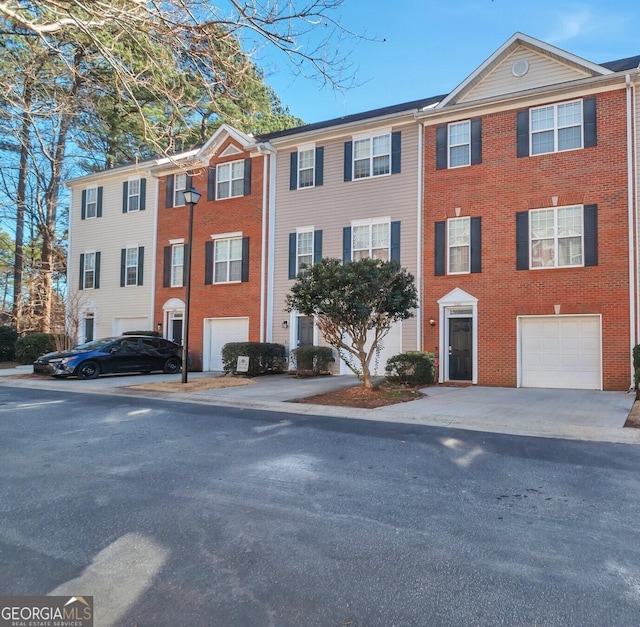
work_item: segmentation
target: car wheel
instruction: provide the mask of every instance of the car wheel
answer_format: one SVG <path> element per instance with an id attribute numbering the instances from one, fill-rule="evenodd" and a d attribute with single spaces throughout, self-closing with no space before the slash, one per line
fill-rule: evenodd
<path id="1" fill-rule="evenodd" d="M 88 379 L 94 379 L 98 377 L 100 373 L 100 369 L 98 364 L 93 361 L 86 361 L 78 367 L 77 375 L 79 379 L 87 380 Z"/>
<path id="2" fill-rule="evenodd" d="M 174 357 L 170 357 L 172 358 L 167 359 L 164 365 L 163 369 L 164 373 L 169 374 L 173 374 L 177 373 L 180 369 L 181 365 L 180 360 Z"/>

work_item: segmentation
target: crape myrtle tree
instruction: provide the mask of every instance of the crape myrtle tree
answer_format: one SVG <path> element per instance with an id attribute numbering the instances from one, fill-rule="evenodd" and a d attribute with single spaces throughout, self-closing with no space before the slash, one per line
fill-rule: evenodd
<path id="1" fill-rule="evenodd" d="M 264 76 L 254 60 L 261 54 L 284 59 L 286 68 L 338 88 L 353 84 L 345 42 L 354 36 L 340 27 L 335 13 L 344 0 L 262 0 L 223 0 L 217 1 L 181 0 L 0 0 L 0 206 L 14 211 L 15 255 L 13 315 L 18 328 L 23 297 L 23 235 L 26 223 L 34 226 L 43 249 L 39 257 L 43 299 L 38 322 L 39 331 L 50 331 L 55 263 L 55 238 L 64 228 L 67 208 L 60 206 L 59 188 L 64 178 L 158 154 L 168 155 L 203 142 L 223 120 L 249 133 L 276 130 L 299 124 L 264 83 Z"/>
<path id="2" fill-rule="evenodd" d="M 393 323 L 412 317 L 417 304 L 417 293 L 414 277 L 395 260 L 388 261 L 366 258 L 344 264 L 338 259 L 327 258 L 300 271 L 286 299 L 287 311 L 296 311 L 304 315 L 313 316 L 316 324 L 327 342 L 339 352 L 351 370 L 360 377 L 364 387 L 370 389 L 374 387 L 371 377 L 371 362 Z"/>

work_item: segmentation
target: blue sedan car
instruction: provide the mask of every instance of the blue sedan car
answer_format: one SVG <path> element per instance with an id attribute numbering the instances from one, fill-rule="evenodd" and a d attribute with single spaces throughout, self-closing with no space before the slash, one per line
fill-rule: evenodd
<path id="1" fill-rule="evenodd" d="M 75 376 L 81 379 L 96 379 L 100 374 L 115 373 L 163 371 L 168 374 L 180 372 L 182 362 L 181 358 L 182 346 L 159 337 L 132 335 L 106 338 L 92 341 L 77 346 L 67 351 L 49 353 L 38 358 L 33 365 L 34 373 L 48 374 L 57 377 Z"/>

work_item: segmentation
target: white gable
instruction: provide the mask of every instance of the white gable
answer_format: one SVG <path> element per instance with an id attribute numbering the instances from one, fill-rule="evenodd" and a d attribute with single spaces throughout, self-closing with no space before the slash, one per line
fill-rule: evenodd
<path id="1" fill-rule="evenodd" d="M 465 305 L 467 306 L 477 304 L 478 299 L 459 288 L 456 288 L 437 301 L 440 306 L 452 307 Z"/>
<path id="2" fill-rule="evenodd" d="M 516 33 L 446 98 L 439 104 L 438 108 L 457 103 L 465 103 L 514 93 L 551 85 L 569 82 L 598 75 L 609 74 L 610 70 L 520 33 Z"/>

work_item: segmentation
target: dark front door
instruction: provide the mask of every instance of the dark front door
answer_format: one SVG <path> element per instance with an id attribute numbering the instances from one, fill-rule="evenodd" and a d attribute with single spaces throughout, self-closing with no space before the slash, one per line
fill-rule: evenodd
<path id="1" fill-rule="evenodd" d="M 297 337 L 298 339 L 297 343 L 298 347 L 313 345 L 313 318 L 310 316 L 299 316 L 297 319 Z"/>
<path id="2" fill-rule="evenodd" d="M 94 318 L 90 316 L 90 317 L 85 318 L 84 323 L 85 321 L 85 342 L 93 341 L 94 337 Z"/>
<path id="3" fill-rule="evenodd" d="M 449 380 L 472 381 L 472 318 L 449 318 Z"/>
<path id="4" fill-rule="evenodd" d="M 170 337 L 168 339 L 176 343 L 181 344 L 183 343 L 183 320 L 180 318 L 173 318 L 171 321 L 170 333 Z"/>

